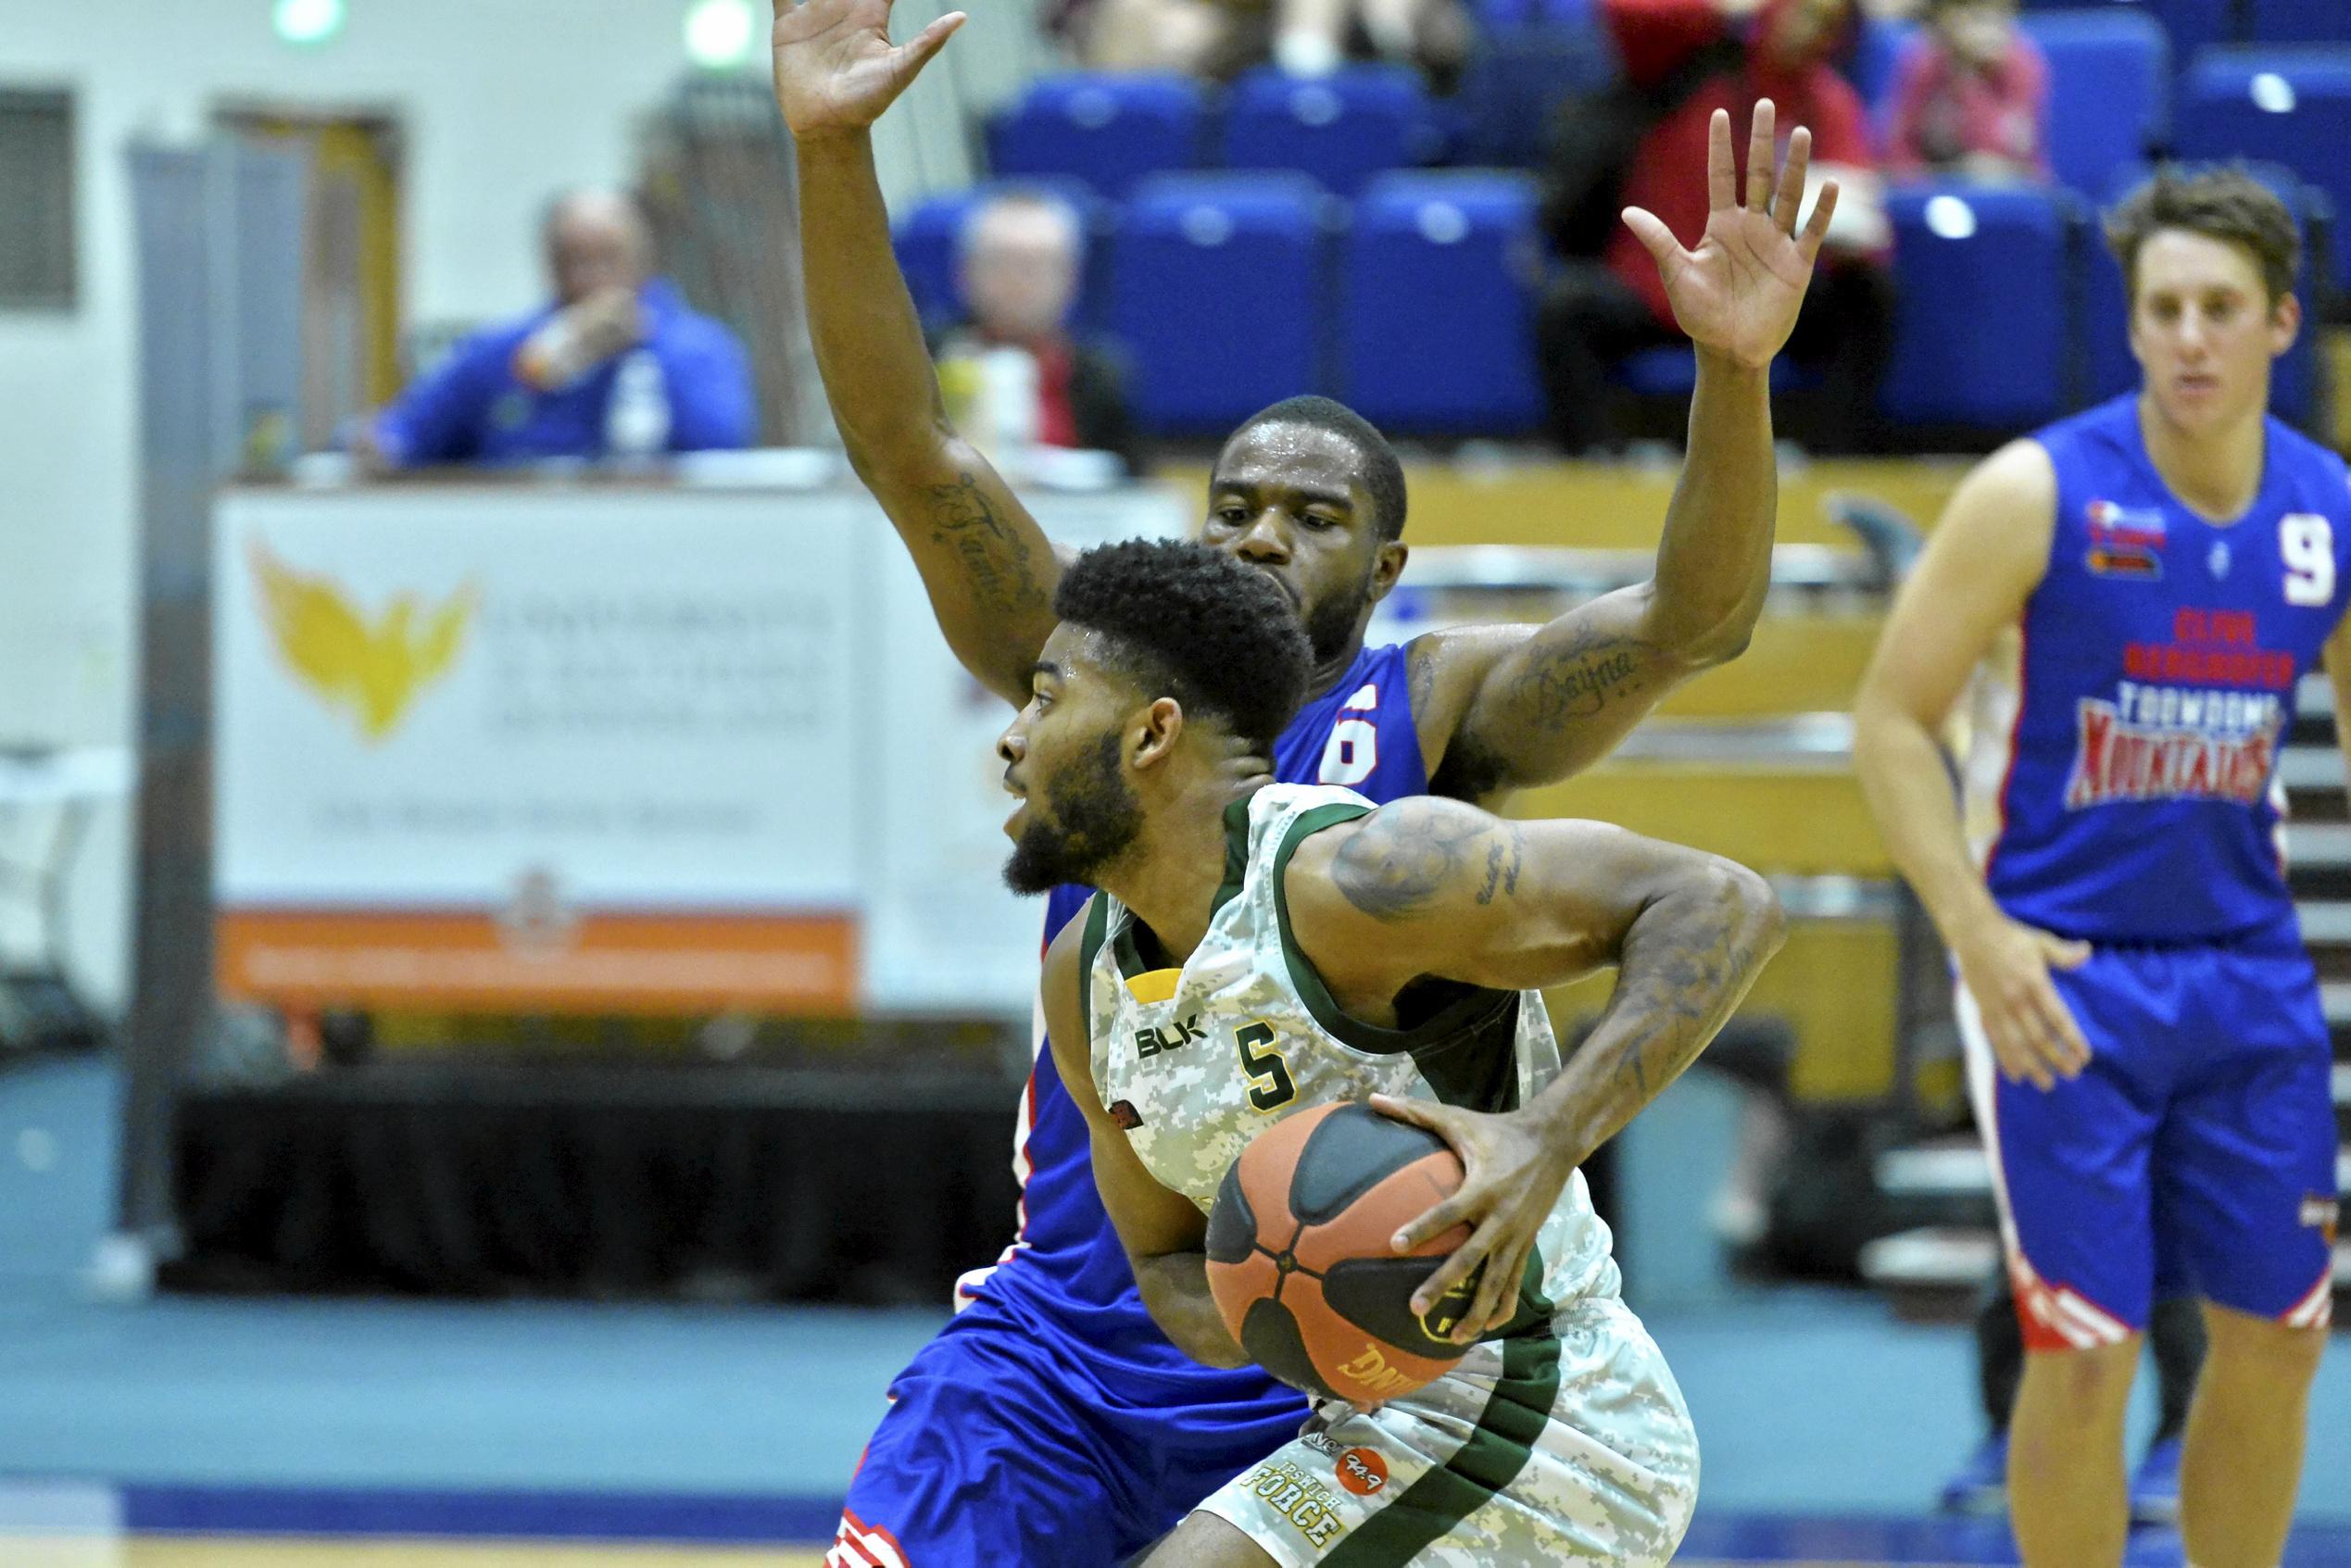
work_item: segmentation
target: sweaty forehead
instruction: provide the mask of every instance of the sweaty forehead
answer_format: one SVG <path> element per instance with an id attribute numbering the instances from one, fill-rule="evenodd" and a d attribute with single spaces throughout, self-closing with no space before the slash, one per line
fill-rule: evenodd
<path id="1" fill-rule="evenodd" d="M 1272 422 L 1253 426 L 1235 436 L 1221 453 L 1212 477 L 1213 486 L 1257 491 L 1297 488 L 1345 495 L 1361 507 L 1367 499 L 1359 477 L 1362 460 L 1352 443 L 1334 432 L 1304 424 Z"/>
<path id="2" fill-rule="evenodd" d="M 1039 655 L 1038 666 L 1064 686 L 1097 685 L 1108 681 L 1123 681 L 1120 644 L 1104 633 L 1063 621 L 1050 634 Z"/>

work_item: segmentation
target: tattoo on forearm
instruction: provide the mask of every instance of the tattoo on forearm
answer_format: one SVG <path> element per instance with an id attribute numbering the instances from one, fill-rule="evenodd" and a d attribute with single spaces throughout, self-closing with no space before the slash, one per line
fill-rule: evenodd
<path id="1" fill-rule="evenodd" d="M 975 597 L 984 609 L 1001 614 L 1027 613 L 1047 608 L 1051 598 L 1037 579 L 1030 546 L 1010 528 L 984 493 L 974 474 L 963 472 L 956 483 L 933 486 L 929 492 L 933 543 L 951 547 L 961 559 Z"/>
<path id="2" fill-rule="evenodd" d="M 1619 1089 L 1630 1091 L 1628 1116 L 1678 1075 L 1715 1035 L 1768 953 L 1769 946 L 1754 921 L 1716 902 L 1682 912 L 1628 944 L 1611 1012 L 1642 1020 L 1642 1026 L 1621 1042 L 1610 1074 Z"/>
<path id="3" fill-rule="evenodd" d="M 1461 809 L 1431 802 L 1404 808 L 1390 806 L 1375 814 L 1339 847 L 1333 859 L 1332 879 L 1340 893 L 1358 909 L 1379 920 L 1397 920 L 1422 910 L 1476 857 L 1477 840 L 1491 834 L 1490 823 Z M 1505 873 L 1515 885 L 1518 860 L 1514 856 L 1490 869 L 1488 891 L 1478 900 L 1490 902 L 1492 887 Z"/>

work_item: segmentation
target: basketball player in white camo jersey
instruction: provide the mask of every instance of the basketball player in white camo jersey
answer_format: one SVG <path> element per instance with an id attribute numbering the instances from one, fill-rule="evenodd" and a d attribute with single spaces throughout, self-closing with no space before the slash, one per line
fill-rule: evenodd
<path id="1" fill-rule="evenodd" d="M 1457 1287 L 1468 1302 L 1452 1336 L 1471 1348 L 1435 1384 L 1380 1404 L 1324 1404 L 1305 1431 L 1215 1491 L 1146 1560 L 1154 1568 L 1358 1568 L 1667 1562 L 1696 1499 L 1697 1444 L 1682 1399 L 1653 1342 L 1617 1297 L 1618 1274 L 1577 1165 L 1681 1070 L 1725 1021 L 1781 935 L 1778 904 L 1759 877 L 1724 860 L 1588 822 L 1511 822 L 1465 804 L 1421 796 L 1379 807 L 1342 787 L 1271 784 L 1270 747 L 1305 689 L 1313 656 L 1278 588 L 1229 557 L 1195 544 L 1132 543 L 1088 552 L 1063 572 L 1031 699 L 999 742 L 1016 808 L 1007 880 L 1025 892 L 1079 878 L 1103 889 L 1048 949 L 1042 986 L 1049 1035 L 1090 1131 L 1095 1174 L 1152 1316 L 1177 1347 L 1212 1366 L 1245 1362 L 1207 1289 L 1204 1219 L 1228 1166 L 1251 1138 L 1289 1113 L 1360 1098 L 1455 1141 L 1479 1119 L 1536 1156 L 1505 1202 L 1441 1202 L 1393 1238 L 1400 1252 L 1466 1221 L 1473 1233 L 1413 1298 L 1423 1319 Z M 1589 1040 L 1565 1067 L 1538 990 L 1606 964 L 1620 968 L 1616 992 Z"/>

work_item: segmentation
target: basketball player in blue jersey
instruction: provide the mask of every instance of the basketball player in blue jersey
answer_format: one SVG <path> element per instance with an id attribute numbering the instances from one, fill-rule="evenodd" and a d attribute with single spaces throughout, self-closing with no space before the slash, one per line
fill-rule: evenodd
<path id="1" fill-rule="evenodd" d="M 1432 789 L 1477 803 L 1569 774 L 1607 753 L 1674 685 L 1743 648 L 1767 591 L 1777 489 L 1766 377 L 1798 312 L 1835 199 L 1832 182 L 1797 231 L 1810 138 L 1795 129 L 1781 169 L 1766 104 L 1751 127 L 1743 191 L 1727 115 L 1712 127 L 1709 226 L 1691 251 L 1645 211 L 1626 215 L 1655 256 L 1698 358 L 1687 467 L 1667 515 L 1654 581 L 1597 600 L 1544 627 L 1482 627 L 1432 633 L 1402 647 L 1365 647 L 1367 620 L 1404 567 L 1405 480 L 1392 450 L 1371 424 L 1321 397 L 1278 403 L 1236 431 L 1216 459 L 1200 539 L 1267 572 L 1301 613 L 1317 659 L 1311 696 L 1275 749 L 1279 780 L 1345 784 L 1380 801 Z M 850 1493 L 835 1562 L 1101 1568 L 1127 1560 L 1230 1475 L 1296 1432 L 1305 1406 L 1255 1369 L 1209 1370 L 1187 1359 L 1149 1320 L 1087 1166 L 1087 1132 L 1041 1040 L 1014 1145 L 1024 1195 L 1015 1241 L 996 1268 L 962 1282 L 955 1321 L 902 1373 Z M 888 40 L 889 0 L 779 0 L 773 39 L 776 94 L 797 151 L 807 299 L 819 365 L 849 456 L 914 558 L 950 648 L 976 679 L 1016 709 L 1028 700 L 1032 668 L 1054 625 L 1055 550 L 1007 485 L 947 421 L 918 321 L 893 254 L 868 129 L 962 24 L 953 12 L 899 47 Z M 1498 1203 L 1527 1157 L 1458 1128 L 1472 1202 Z M 1086 897 L 1069 889 L 1050 901 L 1048 940 Z"/>
<path id="2" fill-rule="evenodd" d="M 2210 1346 L 2184 1436 L 2179 1506 L 2188 1561 L 2201 1568 L 2276 1568 L 2285 1541 L 2302 1461 L 2307 1393 L 2326 1337 L 2337 1199 L 2328 1031 L 2283 874 L 2278 751 L 2293 722 L 2297 679 L 2325 660 L 2339 713 L 2351 714 L 2351 635 L 2342 629 L 2351 578 L 2351 495 L 2343 460 L 2266 416 L 2271 363 L 2295 337 L 2297 232 L 2282 202 L 2241 171 L 2163 172 L 2119 206 L 2106 230 L 2130 287 L 2130 335 L 2144 387 L 1995 453 L 1963 482 L 1892 612 L 1857 706 L 1857 763 L 1879 826 L 1953 951 L 1978 1119 L 1993 1160 L 2027 1362 L 2010 1431 L 2009 1505 L 2025 1562 L 2035 1568 L 2097 1568 L 2120 1562 L 2127 1531 L 2123 1415 L 2153 1298 L 2189 1291 L 2203 1299 Z M 1977 699 L 1962 810 L 1953 801 L 1935 737 L 1973 678 Z"/>

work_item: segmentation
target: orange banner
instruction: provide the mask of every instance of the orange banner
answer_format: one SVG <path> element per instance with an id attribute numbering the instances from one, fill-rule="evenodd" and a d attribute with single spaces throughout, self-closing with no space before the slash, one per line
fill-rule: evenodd
<path id="1" fill-rule="evenodd" d="M 413 1006 L 573 1013 L 677 1014 L 744 1010 L 843 1015 L 855 1010 L 858 984 L 858 924 L 851 915 L 575 914 L 559 922 L 522 922 L 487 914 L 229 909 L 216 918 L 216 977 L 225 998 L 299 1006 Z"/>

